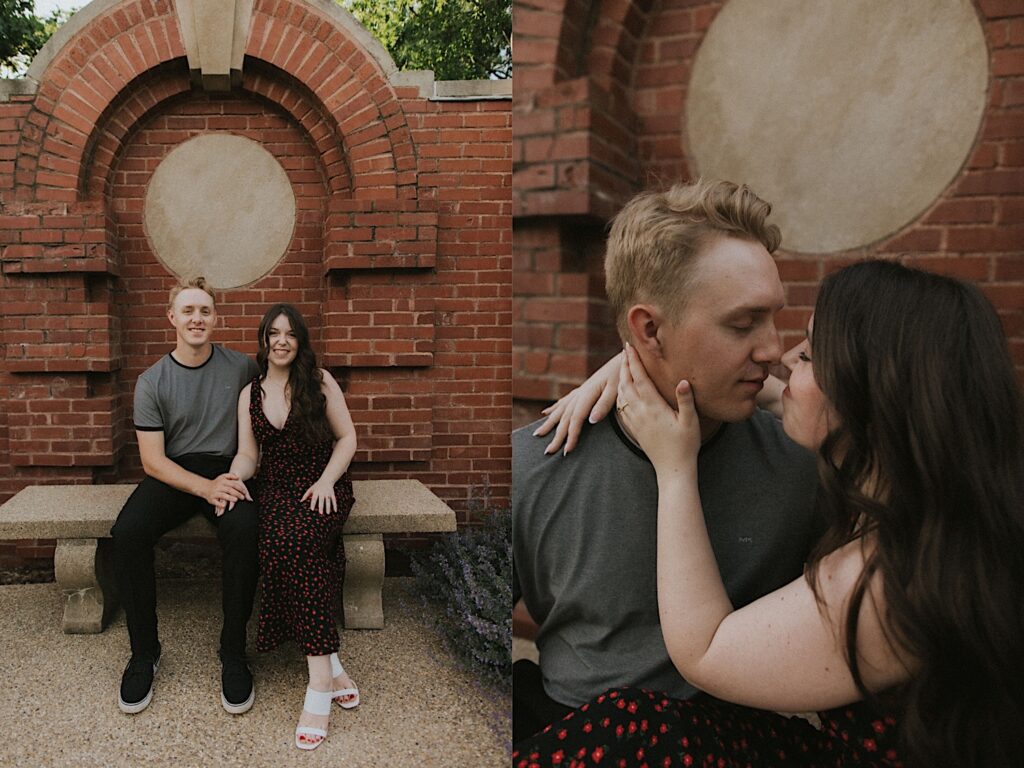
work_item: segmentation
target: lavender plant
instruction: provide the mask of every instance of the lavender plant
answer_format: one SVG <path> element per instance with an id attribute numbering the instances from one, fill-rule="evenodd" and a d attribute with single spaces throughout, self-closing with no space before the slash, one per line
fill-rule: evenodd
<path id="1" fill-rule="evenodd" d="M 491 514 L 483 526 L 463 529 L 440 540 L 430 550 L 413 558 L 412 569 L 416 577 L 416 591 L 425 605 L 434 605 L 438 610 L 429 612 L 431 623 L 459 659 L 474 673 L 486 681 L 502 687 L 511 686 L 511 610 L 512 606 L 511 569 L 511 513 L 507 510 Z"/>

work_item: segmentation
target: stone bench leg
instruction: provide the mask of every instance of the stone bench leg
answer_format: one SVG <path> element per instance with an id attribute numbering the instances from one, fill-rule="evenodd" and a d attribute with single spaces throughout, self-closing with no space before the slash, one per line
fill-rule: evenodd
<path id="1" fill-rule="evenodd" d="M 382 534 L 354 534 L 344 536 L 346 559 L 346 572 L 343 591 L 344 624 L 346 629 L 379 629 L 384 627 L 382 604 L 382 591 L 385 568 L 384 546 Z"/>
<path id="2" fill-rule="evenodd" d="M 66 601 L 62 624 L 63 633 L 101 633 L 117 607 L 117 600 L 110 560 L 110 550 L 113 542 L 109 539 L 61 539 L 56 542 L 54 561 L 56 582 L 66 595 Z"/>

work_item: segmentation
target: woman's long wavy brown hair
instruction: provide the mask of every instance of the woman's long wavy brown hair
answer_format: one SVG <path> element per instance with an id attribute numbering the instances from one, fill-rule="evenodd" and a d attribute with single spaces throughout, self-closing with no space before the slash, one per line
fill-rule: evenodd
<path id="1" fill-rule="evenodd" d="M 281 315 L 287 317 L 298 344 L 297 354 L 290 368 L 287 395 L 290 401 L 289 421 L 296 425 L 304 441 L 311 445 L 333 438 L 326 412 L 326 399 L 321 390 L 322 375 L 317 365 L 316 356 L 310 344 L 308 327 L 298 310 L 290 304 L 279 303 L 272 306 L 265 314 L 259 326 L 259 345 L 256 359 L 261 373 L 261 382 L 266 376 L 268 368 L 269 344 L 269 331 L 273 322 Z"/>
<path id="2" fill-rule="evenodd" d="M 1024 469 L 1022 395 L 998 316 L 977 287 L 882 260 L 852 265 L 825 278 L 817 300 L 811 350 L 815 377 L 840 418 L 819 450 L 822 501 L 832 524 L 809 562 L 808 576 L 817 594 L 816 565 L 825 554 L 865 533 L 872 533 L 877 545 L 865 549 L 866 566 L 851 599 L 844 626 L 848 665 L 861 692 L 869 699 L 855 652 L 859 612 L 870 577 L 881 577 L 889 638 L 915 660 L 911 679 L 893 693 L 900 704 L 902 739 L 909 766 L 1024 766 L 1024 497 Z M 877 488 L 870 499 L 862 489 Z"/>

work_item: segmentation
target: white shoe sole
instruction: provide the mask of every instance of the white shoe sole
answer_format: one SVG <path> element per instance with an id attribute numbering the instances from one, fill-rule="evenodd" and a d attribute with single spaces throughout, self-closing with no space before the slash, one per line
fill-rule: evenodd
<path id="1" fill-rule="evenodd" d="M 118 700 L 118 705 L 120 710 L 127 714 L 135 714 L 140 712 L 147 708 L 151 702 L 153 695 L 152 687 L 145 698 L 139 702 L 134 704 L 129 704 L 123 701 L 119 693 Z"/>
<path id="2" fill-rule="evenodd" d="M 127 714 L 136 714 L 146 709 L 152 701 L 154 685 L 153 684 L 144 699 L 136 703 L 132 704 L 124 702 L 119 693 L 118 698 L 118 705 L 120 710 Z M 154 678 L 159 665 L 159 659 L 154 665 Z"/>
<path id="3" fill-rule="evenodd" d="M 254 687 L 247 700 L 241 704 L 235 705 L 228 702 L 222 691 L 222 706 L 228 713 L 237 715 L 239 714 L 243 714 L 250 710 L 253 705 L 255 696 Z"/>

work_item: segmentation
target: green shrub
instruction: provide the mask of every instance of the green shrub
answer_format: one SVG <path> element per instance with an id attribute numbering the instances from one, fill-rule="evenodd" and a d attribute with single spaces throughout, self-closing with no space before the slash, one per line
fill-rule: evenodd
<path id="1" fill-rule="evenodd" d="M 475 674 L 487 682 L 511 688 L 511 610 L 512 606 L 511 571 L 511 512 L 505 511 L 492 514 L 483 526 L 463 529 L 440 540 L 429 550 L 413 558 L 412 569 L 416 577 L 416 592 L 426 605 L 436 606 L 437 610 L 429 613 L 430 621 L 456 655 Z"/>

